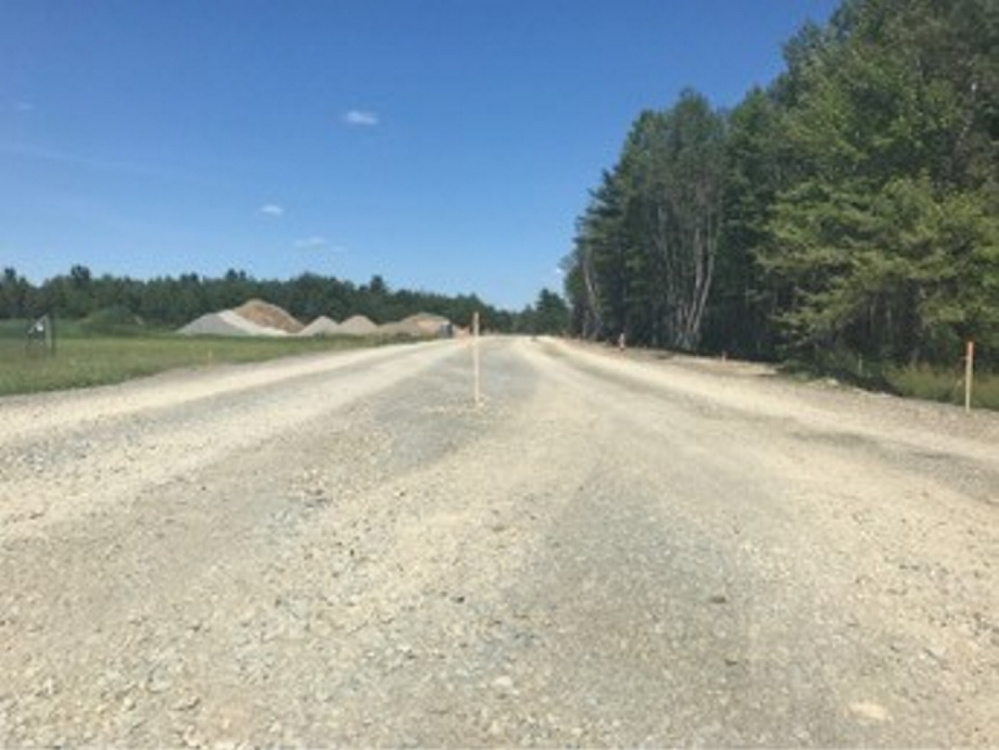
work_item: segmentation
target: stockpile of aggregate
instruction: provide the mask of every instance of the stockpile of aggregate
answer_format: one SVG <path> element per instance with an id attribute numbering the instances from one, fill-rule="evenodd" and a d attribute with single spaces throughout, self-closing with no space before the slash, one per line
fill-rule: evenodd
<path id="1" fill-rule="evenodd" d="M 449 320 L 441 316 L 427 313 L 419 313 L 398 321 L 379 326 L 364 315 L 355 315 L 340 323 L 326 316 L 320 316 L 305 326 L 282 308 L 254 298 L 236 308 L 207 314 L 200 317 L 181 328 L 178 332 L 187 335 L 241 336 L 283 336 L 292 335 L 309 337 L 339 335 L 348 336 L 400 335 L 418 338 L 436 337 L 440 334 L 442 326 L 449 325 Z"/>
<path id="2" fill-rule="evenodd" d="M 338 328 L 338 333 L 350 336 L 362 336 L 374 334 L 378 332 L 378 326 L 368 318 L 362 315 L 354 315 L 340 324 Z"/>
<path id="3" fill-rule="evenodd" d="M 283 331 L 292 334 L 299 333 L 304 327 L 302 323 L 281 307 L 258 299 L 251 299 L 232 311 L 247 320 L 258 325 Z"/>
<path id="4" fill-rule="evenodd" d="M 258 324 L 241 316 L 232 310 L 223 311 L 205 314 L 180 329 L 178 333 L 186 335 L 243 336 L 284 336 L 288 335 L 286 331 Z"/>
<path id="5" fill-rule="evenodd" d="M 442 327 L 449 324 L 448 319 L 441 316 L 427 313 L 418 313 L 399 321 L 385 324 L 379 327 L 379 333 L 386 335 L 401 335 L 415 337 L 435 337 L 439 335 Z"/>
<path id="6" fill-rule="evenodd" d="M 320 316 L 310 323 L 298 333 L 299 336 L 310 337 L 336 335 L 342 333 L 340 324 L 336 321 L 326 316 Z"/>

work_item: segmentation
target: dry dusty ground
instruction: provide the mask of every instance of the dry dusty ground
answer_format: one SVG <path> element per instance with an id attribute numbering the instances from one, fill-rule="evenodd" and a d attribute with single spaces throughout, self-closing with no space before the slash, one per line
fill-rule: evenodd
<path id="1" fill-rule="evenodd" d="M 489 745 L 998 745 L 999 735 L 999 418 L 821 386 L 788 384 L 757 368 L 684 359 L 656 360 L 547 340 L 492 339 L 482 345 L 485 403 L 473 409 L 467 342 L 447 342 L 162 376 L 111 388 L 0 400 L 0 746 Z"/>

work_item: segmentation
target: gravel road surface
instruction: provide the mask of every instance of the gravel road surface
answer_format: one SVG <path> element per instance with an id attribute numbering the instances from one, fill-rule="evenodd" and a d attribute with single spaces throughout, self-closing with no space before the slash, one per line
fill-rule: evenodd
<path id="1" fill-rule="evenodd" d="M 548 339 L 493 338 L 481 344 L 484 403 L 473 406 L 469 343 L 451 341 L 169 374 L 95 390 L 0 399 L 0 746 L 552 746 L 710 745 L 821 746 L 999 746 L 999 416 L 866 394 L 830 385 L 787 383 L 760 366 L 608 350 Z"/>

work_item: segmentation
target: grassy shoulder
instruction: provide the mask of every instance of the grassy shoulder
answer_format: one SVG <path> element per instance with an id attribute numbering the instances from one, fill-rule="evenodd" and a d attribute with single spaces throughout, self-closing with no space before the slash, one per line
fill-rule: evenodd
<path id="1" fill-rule="evenodd" d="M 944 369 L 921 365 L 902 367 L 866 363 L 844 365 L 845 360 L 841 357 L 837 359 L 832 358 L 818 365 L 789 362 L 780 367 L 785 374 L 799 377 L 814 378 L 832 377 L 842 382 L 871 391 L 886 392 L 903 397 L 960 405 L 964 405 L 965 393 L 964 367 Z M 999 374 L 985 370 L 979 369 L 974 373 L 971 400 L 971 408 L 999 410 Z"/>
<path id="2" fill-rule="evenodd" d="M 885 376 L 893 391 L 905 397 L 936 401 L 954 404 L 964 404 L 965 393 L 964 374 L 951 371 L 934 370 L 928 367 L 919 366 L 886 371 Z M 999 374 L 976 372 L 974 376 L 971 398 L 971 408 L 981 408 L 999 411 Z"/>
<path id="3" fill-rule="evenodd" d="M 298 338 L 204 337 L 188 337 L 166 332 L 136 331 L 114 334 L 89 333 L 75 323 L 66 323 L 57 329 L 55 354 L 48 353 L 42 341 L 27 344 L 24 335 L 26 321 L 0 321 L 0 396 L 112 384 L 177 368 L 206 367 L 221 364 L 260 361 L 302 354 L 369 347 L 391 342 L 383 338 L 363 337 Z"/>

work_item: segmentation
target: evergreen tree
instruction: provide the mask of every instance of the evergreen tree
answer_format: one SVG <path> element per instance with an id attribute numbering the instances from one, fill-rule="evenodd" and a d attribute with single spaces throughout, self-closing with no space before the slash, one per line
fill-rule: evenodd
<path id="1" fill-rule="evenodd" d="M 759 256 L 776 281 L 795 290 L 779 319 L 795 351 L 809 357 L 835 346 L 876 359 L 904 362 L 927 357 L 954 359 L 963 336 L 995 340 L 994 319 L 984 307 L 995 285 L 995 169 L 984 168 L 991 107 L 995 104 L 994 63 L 985 62 L 989 32 L 983 3 L 880 0 L 846 3 L 834 18 L 822 43 L 812 49 L 794 103 L 784 114 L 784 131 L 804 174 L 778 196 L 769 228 L 772 237 Z M 968 13 L 983 20 L 981 29 L 970 30 L 966 20 Z"/>

